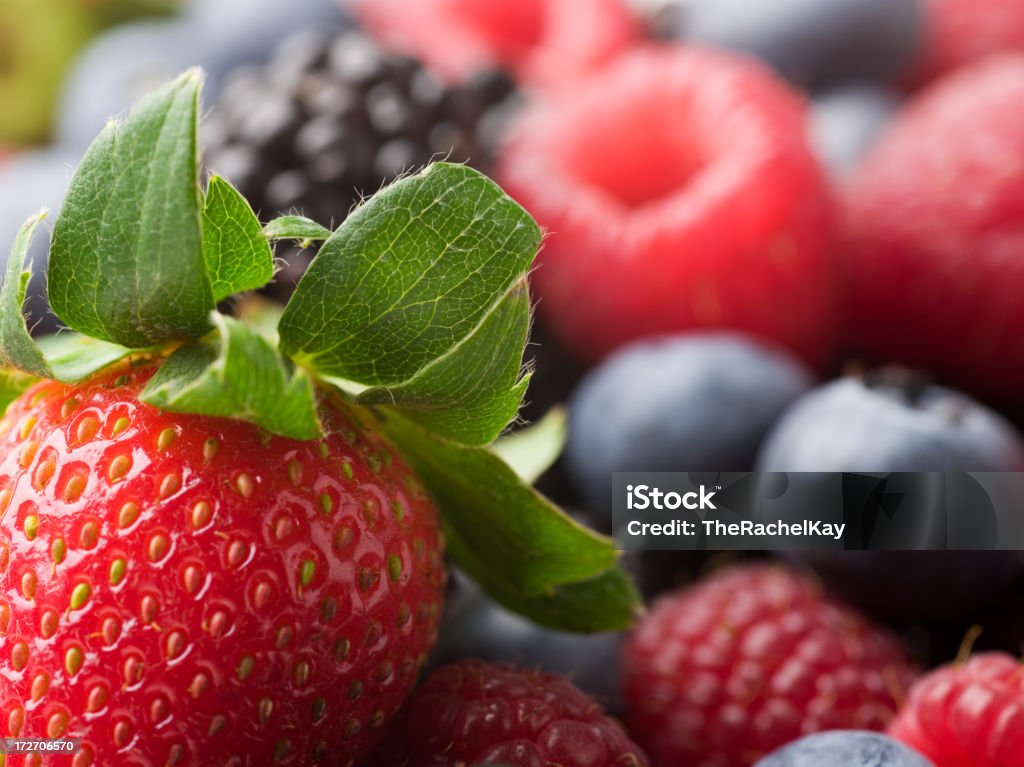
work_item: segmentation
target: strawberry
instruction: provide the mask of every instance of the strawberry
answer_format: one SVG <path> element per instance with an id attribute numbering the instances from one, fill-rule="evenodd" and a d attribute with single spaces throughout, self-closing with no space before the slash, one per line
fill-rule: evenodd
<path id="1" fill-rule="evenodd" d="M 268 742 L 277 762 L 316 761 L 329 753 L 361 754 L 409 690 L 434 637 L 445 578 L 437 509 L 395 449 L 336 406 L 328 409 L 328 435 L 317 443 L 262 437 L 258 428 L 244 422 L 162 412 L 137 398 L 156 368 L 123 363 L 73 387 L 52 381 L 36 384 L 11 405 L 2 424 L 0 559 L 4 565 L 0 623 L 4 631 L 6 682 L 0 702 L 0 722 L 10 736 L 51 738 L 71 734 L 84 740 L 74 764 L 257 764 L 266 758 Z"/>
<path id="2" fill-rule="evenodd" d="M 28 220 L 16 237 L 0 294 L 0 549 L 0 736 L 74 739 L 79 750 L 45 757 L 55 767 L 182 765 L 243 767 L 263 764 L 353 766 L 373 749 L 406 696 L 435 638 L 445 580 L 443 527 L 454 559 L 499 603 L 556 627 L 598 630 L 625 628 L 635 610 L 635 596 L 608 540 L 586 532 L 534 491 L 488 446 L 514 417 L 528 384 L 520 364 L 532 307 L 523 283 L 540 241 L 538 225 L 491 181 L 464 166 L 438 164 L 398 182 L 362 205 L 334 233 L 296 215 L 261 225 L 246 200 L 219 175 L 200 184 L 197 139 L 200 76 L 191 71 L 141 101 L 122 123 L 111 123 L 90 147 L 73 179 L 51 238 L 47 280 L 49 304 L 68 332 L 38 340 L 29 333 L 23 309 L 29 273 L 25 263 L 41 214 Z M 241 301 L 237 320 L 217 311 L 233 294 L 260 289 L 273 277 L 273 240 L 324 241 L 284 311 Z"/>

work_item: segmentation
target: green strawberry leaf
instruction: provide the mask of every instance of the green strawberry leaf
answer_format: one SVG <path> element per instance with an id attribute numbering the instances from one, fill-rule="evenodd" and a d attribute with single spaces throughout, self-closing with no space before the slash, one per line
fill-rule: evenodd
<path id="1" fill-rule="evenodd" d="M 28 251 L 34 235 L 46 213 L 39 213 L 28 220 L 20 229 L 6 267 L 6 273 L 0 291 L 0 361 L 32 376 L 55 379 L 68 383 L 79 381 L 127 355 L 131 351 L 118 345 L 65 332 L 35 340 L 31 335 L 22 311 L 32 270 L 25 268 Z"/>
<path id="2" fill-rule="evenodd" d="M 529 593 L 541 593 L 554 585 L 587 579 L 612 566 L 616 556 L 611 541 L 575 522 L 522 481 L 511 468 L 489 449 L 459 444 L 433 434 L 394 409 L 382 407 L 369 410 L 378 422 L 374 425 L 391 438 L 442 507 L 446 522 L 461 540 L 475 540 L 481 554 L 495 565 L 516 589 Z"/>
<path id="3" fill-rule="evenodd" d="M 523 282 L 506 295 L 494 310 L 485 316 L 481 324 L 456 347 L 431 362 L 410 379 L 396 386 L 371 388 L 358 394 L 356 401 L 369 404 L 390 404 L 400 408 L 412 419 L 437 434 L 465 444 L 484 445 L 493 441 L 517 413 L 529 382 L 530 375 L 521 376 L 521 353 L 508 353 L 508 349 L 523 350 L 528 339 L 531 307 L 527 287 Z"/>
<path id="4" fill-rule="evenodd" d="M 157 371 L 140 396 L 141 400 L 164 410 L 245 420 L 276 434 L 300 440 L 316 439 L 324 434 L 317 413 L 317 401 L 312 382 L 308 375 L 283 358 L 272 342 L 255 330 L 237 321 L 214 312 L 210 315 L 217 332 L 208 338 L 186 344 L 174 352 Z"/>
<path id="5" fill-rule="evenodd" d="M 7 407 L 39 379 L 18 369 L 4 366 L 0 371 L 0 414 L 4 413 Z"/>
<path id="6" fill-rule="evenodd" d="M 263 288 L 273 277 L 274 269 L 272 252 L 255 214 L 247 201 L 229 182 L 218 176 L 212 176 L 209 181 L 203 210 L 202 229 L 203 250 L 215 301 L 219 302 L 237 293 Z"/>
<path id="7" fill-rule="evenodd" d="M 31 270 L 26 268 L 29 248 L 38 227 L 47 214 L 44 210 L 25 221 L 18 231 L 6 267 L 3 284 L 0 288 L 0 361 L 24 372 L 40 377 L 53 378 L 54 374 L 44 354 L 30 334 L 23 311 Z"/>
<path id="8" fill-rule="evenodd" d="M 235 304 L 233 314 L 246 325 L 262 335 L 269 341 L 276 346 L 279 341 L 277 328 L 283 308 L 281 304 L 256 294 L 252 294 L 244 297 Z"/>
<path id="9" fill-rule="evenodd" d="M 531 425 L 499 439 L 491 446 L 491 450 L 516 472 L 523 481 L 532 485 L 556 462 L 564 447 L 567 434 L 567 420 L 565 410 L 559 406 L 550 410 L 542 419 Z"/>
<path id="10" fill-rule="evenodd" d="M 38 346 L 43 351 L 56 379 L 66 383 L 71 383 L 84 380 L 100 370 L 130 354 L 131 350 L 116 344 L 87 337 L 71 332 L 63 332 L 37 339 Z"/>
<path id="11" fill-rule="evenodd" d="M 558 627 L 594 631 L 627 626 L 637 609 L 637 598 L 616 563 L 617 554 L 610 540 L 580 525 L 521 480 L 510 467 L 488 449 L 457 444 L 434 435 L 390 408 L 377 408 L 378 427 L 391 439 L 440 506 L 449 554 L 495 599 L 530 618 Z"/>
<path id="12" fill-rule="evenodd" d="M 55 313 L 70 327 L 89 336 L 135 349 L 165 342 L 199 337 L 210 331 L 209 315 L 215 303 L 203 255 L 197 145 L 196 139 L 200 74 L 193 69 L 140 101 L 122 124 L 109 123 L 90 147 L 73 179 L 53 232 L 48 279 L 50 303 Z"/>
<path id="13" fill-rule="evenodd" d="M 381 191 L 361 206 L 325 241 L 286 308 L 279 325 L 282 351 L 321 376 L 351 382 L 350 393 L 369 388 L 368 400 L 408 404 L 415 417 L 455 439 L 476 443 L 489 442 L 509 421 L 525 387 L 519 375 L 529 310 L 524 290 L 515 292 L 531 265 L 542 238 L 539 228 L 526 212 L 489 179 L 466 166 L 438 163 Z M 441 413 L 463 405 L 469 405 L 462 416 Z"/>
<path id="14" fill-rule="evenodd" d="M 332 234 L 331 230 L 306 217 L 293 215 L 279 217 L 273 220 L 264 227 L 263 232 L 264 236 L 271 240 L 297 240 L 305 242 L 322 241 L 328 239 Z"/>

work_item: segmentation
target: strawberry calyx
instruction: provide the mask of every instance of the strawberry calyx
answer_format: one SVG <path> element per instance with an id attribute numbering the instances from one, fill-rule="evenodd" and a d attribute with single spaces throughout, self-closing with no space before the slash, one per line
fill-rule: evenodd
<path id="1" fill-rule="evenodd" d="M 192 69 L 142 100 L 122 121 L 109 123 L 85 153 L 52 231 L 47 284 L 50 307 L 67 329 L 51 338 L 33 339 L 23 309 L 30 273 L 26 266 L 29 246 L 45 214 L 34 215 L 18 233 L 0 292 L 0 392 L 4 406 L 38 378 L 77 383 L 130 355 L 165 358 L 138 398 L 159 410 L 246 421 L 272 435 L 301 441 L 323 437 L 322 400 L 327 392 L 398 447 L 438 501 L 453 557 L 499 601 L 545 624 L 579 630 L 606 630 L 627 626 L 636 610 L 636 593 L 618 565 L 611 541 L 579 526 L 530 487 L 490 447 L 518 412 L 531 376 L 522 363 L 532 310 L 526 278 L 541 242 L 541 230 L 529 215 L 486 176 L 461 165 L 435 163 L 371 196 L 333 232 L 297 215 L 264 224 L 228 180 L 214 174 L 202 184 L 197 135 L 202 74 Z M 282 239 L 321 242 L 318 254 L 277 321 L 248 322 L 223 314 L 217 307 L 274 279 L 273 243 Z"/>

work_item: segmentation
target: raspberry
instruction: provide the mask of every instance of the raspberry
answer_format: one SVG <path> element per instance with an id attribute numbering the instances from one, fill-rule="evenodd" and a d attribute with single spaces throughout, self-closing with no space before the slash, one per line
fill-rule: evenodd
<path id="1" fill-rule="evenodd" d="M 660 600 L 624 647 L 624 695 L 630 732 L 649 752 L 655 764 L 694 767 L 746 767 L 773 750 L 808 733 L 833 729 L 882 730 L 896 710 L 898 696 L 914 679 L 914 670 L 898 642 L 845 606 L 823 598 L 815 585 L 785 570 L 768 566 L 751 566 L 730 570 L 694 587 Z"/>
<path id="2" fill-rule="evenodd" d="M 937 767 L 1024 767 L 1024 665 L 1003 652 L 976 655 L 965 664 L 943 667 L 925 676 L 911 689 L 909 700 L 889 729 L 892 736 L 916 749 L 932 760 Z"/>
<path id="3" fill-rule="evenodd" d="M 1024 248 L 1024 176 L 1020 149 L 1024 144 L 1024 125 L 1018 107 L 1024 100 L 1024 56 L 1007 56 L 991 60 L 948 77 L 919 96 L 889 125 L 852 182 L 845 201 L 844 294 L 847 339 L 857 352 L 879 361 L 895 360 L 924 367 L 951 383 L 994 398 L 1014 396 L 1024 382 L 1024 347 L 1018 342 L 1024 330 L 1024 262 L 1018 257 Z"/>
<path id="4" fill-rule="evenodd" d="M 640 36 L 640 25 L 623 0 L 435 0 L 352 0 L 353 10 L 367 28 L 392 47 L 419 57 L 448 78 L 457 80 L 480 68 L 499 67 L 515 73 L 521 79 L 549 86 L 574 78 L 605 62 Z"/>
<path id="5" fill-rule="evenodd" d="M 833 267 L 828 254 L 832 231 L 830 198 L 820 168 L 805 139 L 805 107 L 795 93 L 758 63 L 708 48 L 651 47 L 625 56 L 557 101 L 537 102 L 511 127 L 497 166 L 505 188 L 551 231 L 534 281 L 549 322 L 572 350 L 594 359 L 637 337 L 697 328 L 724 328 L 744 331 L 782 345 L 816 365 L 827 357 L 833 329 Z"/>
<path id="6" fill-rule="evenodd" d="M 462 767 L 466 765 L 502 764 L 511 767 L 645 767 L 649 764 L 642 751 L 630 741 L 619 725 L 605 715 L 599 705 L 562 676 L 533 670 L 519 670 L 508 664 L 492 664 L 477 660 L 463 660 L 438 669 L 412 695 L 401 723 L 393 729 L 375 763 L 381 767 Z"/>
<path id="7" fill-rule="evenodd" d="M 922 77 L 934 77 L 995 54 L 1024 50 L 1024 0 L 929 0 L 925 0 L 926 24 L 926 36 L 919 70 Z"/>

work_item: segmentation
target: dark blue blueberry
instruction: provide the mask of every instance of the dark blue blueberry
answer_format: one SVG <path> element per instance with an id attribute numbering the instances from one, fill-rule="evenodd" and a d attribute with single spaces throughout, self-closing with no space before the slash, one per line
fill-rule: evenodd
<path id="1" fill-rule="evenodd" d="M 785 746 L 757 762 L 754 767 L 934 767 L 931 762 L 914 750 L 884 735 L 862 731 L 832 731 L 807 736 Z"/>
<path id="2" fill-rule="evenodd" d="M 783 416 L 764 445 L 758 460 L 758 470 L 800 472 L 870 472 L 1015 471 L 1024 466 L 1024 446 L 1019 435 L 1002 417 L 958 392 L 935 386 L 904 369 L 888 368 L 827 383 L 804 397 Z M 1023 571 L 1020 554 L 1010 551 L 801 551 L 788 556 L 813 568 L 830 591 L 877 616 L 900 622 L 951 620 L 972 616 L 1001 595 Z M 878 513 L 846 514 L 851 533 L 864 543 L 893 549 L 912 548 L 964 549 L 992 547 L 999 529 L 998 515 L 990 497 L 993 492 L 968 477 L 928 474 L 888 478 L 884 490 L 899 506 Z M 804 475 L 802 490 L 809 497 L 816 492 L 814 475 Z M 864 477 L 857 481 L 874 488 L 878 481 Z"/>
<path id="3" fill-rule="evenodd" d="M 912 372 L 899 368 L 884 368 L 859 376 L 850 376 L 827 383 L 804 396 L 779 420 L 762 448 L 756 465 L 759 471 L 794 472 L 1018 471 L 1024 469 L 1024 441 L 1012 426 L 998 414 L 961 393 L 932 384 Z"/>
<path id="4" fill-rule="evenodd" d="M 266 63 L 280 42 L 293 32 L 310 28 L 326 34 L 348 24 L 337 0 L 295 0 L 285 3 L 275 0 L 194 0 L 178 18 L 139 21 L 116 27 L 93 41 L 76 60 L 65 83 L 57 126 L 58 141 L 81 149 L 94 138 L 109 117 L 124 113 L 142 96 L 190 66 L 201 66 L 206 74 L 204 98 L 212 104 L 228 74 L 243 65 Z M 294 51 L 295 66 L 305 51 Z"/>
<path id="5" fill-rule="evenodd" d="M 814 99 L 811 106 L 810 127 L 812 144 L 826 168 L 838 179 L 847 176 L 856 166 L 900 105 L 900 98 L 895 92 L 883 87 L 868 85 L 854 85 L 825 92 Z"/>
<path id="6" fill-rule="evenodd" d="M 780 414 L 809 387 L 811 379 L 801 366 L 786 355 L 739 335 L 724 333 L 702 333 L 638 342 L 615 354 L 588 375 L 571 399 L 566 463 L 574 483 L 593 511 L 608 514 L 613 471 L 751 471 L 759 444 Z"/>
<path id="7" fill-rule="evenodd" d="M 96 38 L 75 60 L 65 81 L 56 126 L 56 138 L 61 144 L 81 150 L 91 142 L 110 118 L 124 113 L 144 95 L 191 66 L 205 64 L 199 33 L 195 26 L 176 20 L 159 19 L 138 21 L 117 27 Z"/>
<path id="8" fill-rule="evenodd" d="M 438 666 L 463 658 L 477 658 L 490 661 L 505 661 L 566 675 L 581 689 L 593 696 L 613 712 L 620 712 L 621 708 L 618 688 L 618 674 L 621 633 L 607 633 L 586 635 L 562 632 L 540 627 L 494 603 L 458 570 L 453 569 L 452 578 L 454 585 L 446 601 L 445 613 L 431 662 Z"/>
<path id="9" fill-rule="evenodd" d="M 922 10 L 920 0 L 683 0 L 679 5 L 675 26 L 679 36 L 752 54 L 765 60 L 787 79 L 806 87 L 817 87 L 860 79 L 880 80 L 898 77 L 912 63 L 922 38 Z"/>
<path id="10" fill-rule="evenodd" d="M 316 30 L 328 34 L 348 25 L 338 0 L 233 0 L 192 0 L 187 7 L 184 18 L 195 29 L 199 30 L 199 44 L 203 52 L 203 66 L 217 74 L 216 78 L 242 64 L 261 64 L 267 62 L 281 41 L 301 30 Z M 295 52 L 300 57 L 305 54 Z"/>

